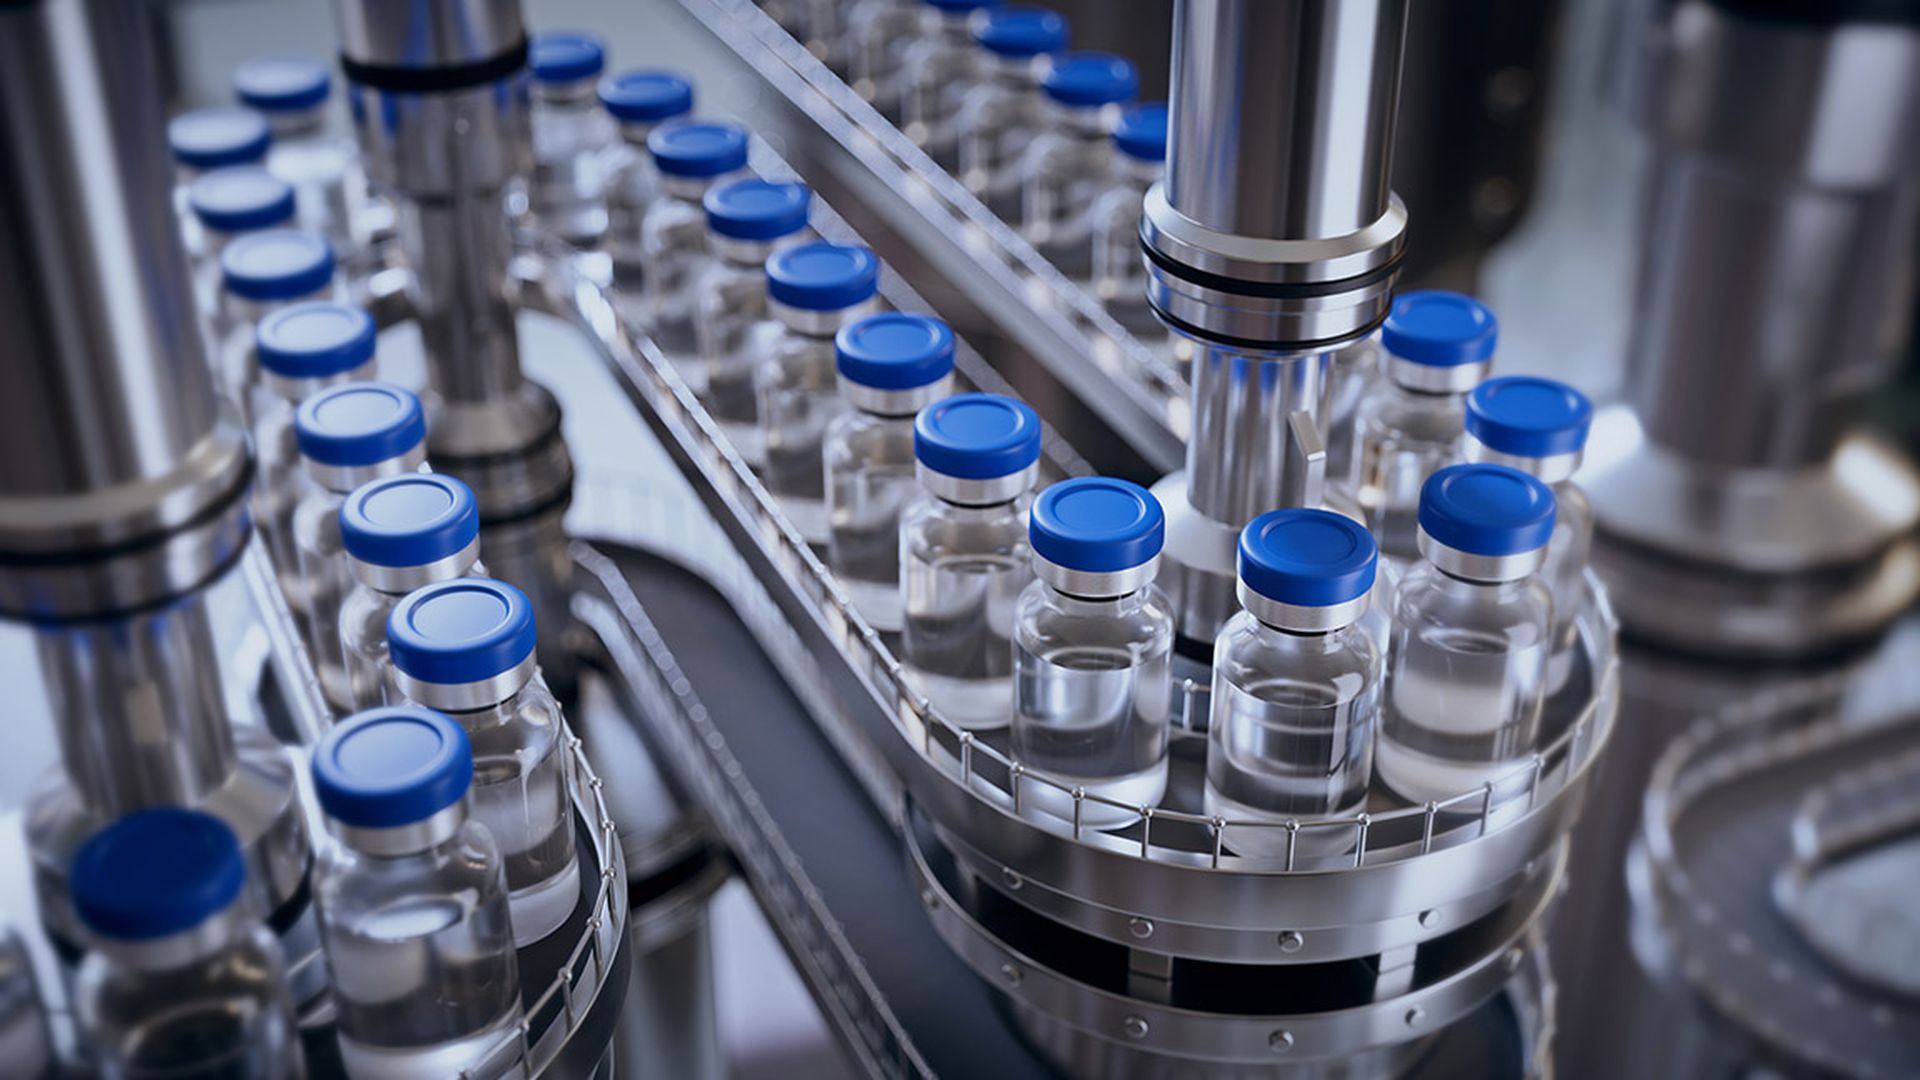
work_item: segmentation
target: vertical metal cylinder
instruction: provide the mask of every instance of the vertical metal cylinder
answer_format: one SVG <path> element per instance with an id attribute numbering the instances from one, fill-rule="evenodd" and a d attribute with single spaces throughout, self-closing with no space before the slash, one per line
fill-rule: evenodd
<path id="1" fill-rule="evenodd" d="M 1388 207 L 1392 133 L 1406 15 L 1404 0 L 1329 3 L 1304 0 L 1188 0 L 1176 5 L 1170 100 L 1172 131 L 1167 157 L 1166 190 L 1171 207 L 1208 230 L 1239 236 L 1283 240 L 1331 237 L 1358 231 L 1380 218 Z"/>
<path id="2" fill-rule="evenodd" d="M 1686 0 L 1643 36 L 1653 54 L 1629 69 L 1628 102 L 1655 141 L 1627 393 L 1649 438 L 1660 447 L 1708 467 L 1798 468 L 1830 457 L 1863 395 L 1888 378 L 1911 313 L 1916 210 L 1920 208 L 1920 27 L 1865 23 L 1835 24 L 1815 10 L 1804 20 L 1747 17 L 1733 5 Z"/>
<path id="3" fill-rule="evenodd" d="M 1386 316 L 1404 247 L 1405 211 L 1388 188 L 1407 0 L 1177 0 L 1174 10 L 1167 176 L 1146 195 L 1140 232 L 1148 270 L 1148 298 L 1159 318 L 1194 343 L 1192 425 L 1185 476 L 1156 488 L 1169 508 L 1168 563 L 1183 638 L 1204 644 L 1233 611 L 1233 543 L 1240 526 L 1261 511 L 1318 499 L 1317 484 L 1300 480 L 1325 466 L 1322 434 L 1332 353 L 1369 333 Z"/>
<path id="4" fill-rule="evenodd" d="M 220 412 L 198 329 L 189 275 L 169 195 L 173 184 L 156 88 L 159 70 L 149 21 L 108 0 L 0 7 L 0 192 L 0 336 L 12 361 L 0 403 L 0 614 L 37 620 L 96 615 L 142 606 L 188 591 L 233 561 L 247 536 L 242 495 L 251 467 L 238 417 Z"/>

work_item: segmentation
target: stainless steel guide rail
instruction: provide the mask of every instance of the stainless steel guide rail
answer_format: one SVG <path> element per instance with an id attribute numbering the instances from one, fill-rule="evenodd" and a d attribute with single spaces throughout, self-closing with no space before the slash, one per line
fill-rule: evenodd
<path id="1" fill-rule="evenodd" d="M 1091 411 L 1132 447 L 1154 476 L 1179 466 L 1190 424 L 1187 382 L 1168 343 L 1146 343 L 1129 334 L 1092 298 L 1053 267 L 809 52 L 748 0 L 683 0 L 683 5 L 793 107 L 810 136 L 803 149 L 810 157 L 800 171 L 848 213 L 857 205 L 859 227 L 881 226 L 901 239 L 916 261 L 976 308 L 1032 362 L 1044 368 L 1074 400 L 1048 403 Z M 884 257 L 898 258 L 878 236 L 868 235 Z M 1023 380 L 1013 371 L 1002 371 L 1018 385 Z"/>

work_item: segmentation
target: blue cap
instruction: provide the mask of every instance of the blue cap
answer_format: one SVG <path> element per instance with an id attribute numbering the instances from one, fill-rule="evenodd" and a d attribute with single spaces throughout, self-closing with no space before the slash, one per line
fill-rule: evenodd
<path id="1" fill-rule="evenodd" d="M 290 184 L 259 167 L 237 166 L 211 170 L 196 178 L 188 189 L 189 206 L 202 225 L 215 232 L 234 233 L 265 229 L 287 223 L 294 217 L 296 206 L 294 190 Z"/>
<path id="2" fill-rule="evenodd" d="M 69 881 L 75 910 L 83 924 L 103 938 L 124 941 L 147 941 L 189 931 L 239 898 L 248 874 L 242 852 L 233 830 L 220 819 L 198 811 L 163 806 L 126 815 L 99 830 L 80 847 L 73 860 Z"/>
<path id="3" fill-rule="evenodd" d="M 425 440 L 426 428 L 421 402 L 411 391 L 387 383 L 357 382 L 333 387 L 307 398 L 295 411 L 296 441 L 303 456 L 322 465 L 345 467 L 373 465 L 399 457 L 419 446 Z"/>
<path id="4" fill-rule="evenodd" d="M 626 71 L 602 80 L 598 87 L 598 96 L 604 108 L 617 119 L 625 122 L 656 123 L 689 113 L 693 106 L 693 92 L 690 82 L 680 75 L 667 71 L 642 69 Z"/>
<path id="5" fill-rule="evenodd" d="M 817 242 L 798 246 L 776 253 L 765 262 L 769 298 L 790 307 L 813 311 L 834 311 L 849 308 L 871 299 L 877 293 L 879 261 L 869 249 L 859 246 Z"/>
<path id="6" fill-rule="evenodd" d="M 280 112 L 304 110 L 323 103 L 329 96 L 331 85 L 330 71 L 323 62 L 306 57 L 251 58 L 236 69 L 232 79 L 233 90 L 241 102 L 250 107 L 267 112 Z"/>
<path id="7" fill-rule="evenodd" d="M 1273 601 L 1298 607 L 1329 607 L 1352 601 L 1369 593 L 1376 579 L 1378 544 L 1366 527 L 1340 514 L 1313 508 L 1291 508 L 1267 512 L 1252 519 L 1240 534 L 1237 559 L 1238 577 L 1250 590 Z"/>
<path id="8" fill-rule="evenodd" d="M 169 146 L 176 161 L 191 168 L 204 170 L 234 165 L 258 163 L 265 157 L 270 141 L 270 129 L 265 117 L 255 109 L 239 106 L 224 106 L 191 111 L 172 118 L 167 129 Z"/>
<path id="9" fill-rule="evenodd" d="M 914 445 L 917 461 L 937 473 L 960 479 L 994 479 L 1016 473 L 1036 463 L 1041 448 L 1041 431 L 1038 416 L 1027 404 L 998 394 L 969 393 L 948 397 L 920 411 L 914 424 Z"/>
<path id="10" fill-rule="evenodd" d="M 811 194 L 806 184 L 758 179 L 741 179 L 708 190 L 703 198 L 709 228 L 719 236 L 748 241 L 768 241 L 788 236 L 807 228 Z"/>
<path id="11" fill-rule="evenodd" d="M 657 169 L 664 175 L 697 179 L 714 177 L 745 168 L 748 156 L 748 140 L 746 131 L 734 124 L 709 121 L 686 121 L 658 127 L 648 135 L 647 144 Z"/>
<path id="12" fill-rule="evenodd" d="M 439 685 L 459 685 L 487 680 L 508 671 L 531 656 L 537 643 L 531 603 L 524 593 L 510 584 L 490 579 L 459 579 L 423 587 L 406 596 L 395 608 L 387 621 L 390 658 L 399 671 L 421 682 Z"/>
<path id="13" fill-rule="evenodd" d="M 1122 111 L 1112 136 L 1116 148 L 1130 157 L 1145 161 L 1159 162 L 1165 159 L 1168 125 L 1168 106 L 1164 101 L 1131 106 Z"/>
<path id="14" fill-rule="evenodd" d="M 1531 376 L 1509 376 L 1483 381 L 1467 397 L 1465 430 L 1493 451 L 1518 457 L 1545 458 L 1578 452 L 1584 448 L 1592 421 L 1592 404 L 1584 394 L 1557 380 Z"/>
<path id="15" fill-rule="evenodd" d="M 842 328 L 835 337 L 836 368 L 839 374 L 855 384 L 881 390 L 908 390 L 928 386 L 947 376 L 953 370 L 955 339 L 950 327 L 935 317 L 913 314 L 890 312 L 869 316 Z"/>
<path id="16" fill-rule="evenodd" d="M 1390 354 L 1417 364 L 1436 367 L 1451 367 L 1490 360 L 1494 356 L 1499 326 L 1491 310 L 1477 300 L 1462 294 L 1437 289 L 1404 293 L 1395 300 L 1381 330 L 1381 342 Z"/>
<path id="17" fill-rule="evenodd" d="M 529 43 L 528 64 L 534 80 L 543 83 L 567 83 L 599 76 L 604 67 L 605 51 L 602 41 L 595 35 L 578 31 L 551 31 L 532 35 Z"/>
<path id="18" fill-rule="evenodd" d="M 1063 104 L 1081 107 L 1092 107 L 1127 101 L 1134 97 L 1138 87 L 1137 71 L 1131 61 L 1115 54 L 1096 52 L 1078 52 L 1056 56 L 1043 77 L 1042 86 L 1047 96 Z"/>
<path id="19" fill-rule="evenodd" d="M 1440 469 L 1426 481 L 1421 491 L 1418 515 L 1419 527 L 1442 546 L 1470 554 L 1495 557 L 1519 554 L 1539 549 L 1549 542 L 1555 522 L 1556 502 L 1552 490 L 1536 478 L 1505 466 L 1490 464 L 1462 464 Z"/>
<path id="20" fill-rule="evenodd" d="M 354 715 L 333 727 L 313 752 L 312 773 L 317 800 L 327 816 L 343 824 L 360 828 L 391 828 L 417 823 L 460 801 L 470 788 L 474 769 L 468 736 L 458 723 L 438 712 L 414 706 L 375 708 Z"/>
<path id="21" fill-rule="evenodd" d="M 384 567 L 422 567 L 460 553 L 478 538 L 479 524 L 476 498 L 464 482 L 445 474 L 405 474 L 368 482 L 348 496 L 339 512 L 344 551 L 361 562 Z"/>
<path id="22" fill-rule="evenodd" d="M 374 359 L 378 331 L 370 314 L 361 308 L 322 301 L 300 303 L 271 313 L 256 326 L 256 352 L 262 368 L 282 377 L 301 379 L 330 377 L 348 372 Z"/>
<path id="23" fill-rule="evenodd" d="M 224 248 L 220 257 L 223 287 L 229 292 L 249 300 L 262 301 L 288 300 L 310 295 L 324 288 L 332 281 L 335 269 L 334 254 L 328 241 L 319 235 L 291 229 L 275 229 L 242 235 Z"/>
<path id="24" fill-rule="evenodd" d="M 1124 479 L 1095 476 L 1069 479 L 1048 487 L 1036 498 L 1030 514 L 1029 535 L 1033 552 L 1047 561 L 1070 570 L 1097 573 L 1117 572 L 1145 565 L 1163 550 L 1165 534 L 1165 514 L 1157 498 L 1140 486 Z"/>
<path id="25" fill-rule="evenodd" d="M 1024 6 L 1008 6 L 990 11 L 974 30 L 974 37 L 981 47 L 998 55 L 1013 57 L 1030 57 L 1059 51 L 1067 46 L 1068 26 L 1065 18 L 1050 9 Z"/>

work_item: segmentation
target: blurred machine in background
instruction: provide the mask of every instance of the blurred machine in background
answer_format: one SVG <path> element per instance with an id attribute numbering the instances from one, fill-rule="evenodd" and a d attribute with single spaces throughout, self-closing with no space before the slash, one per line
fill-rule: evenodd
<path id="1" fill-rule="evenodd" d="M 209 242 L 177 228 L 191 167 L 166 161 L 165 116 L 231 101 L 230 73 L 249 56 L 325 55 L 369 190 L 326 295 L 373 313 L 380 377 L 424 391 L 427 460 L 473 489 L 485 570 L 531 597 L 539 667 L 564 711 L 564 800 L 576 824 L 581 894 L 560 932 L 516 950 L 524 1018 L 499 1037 L 506 1075 L 1277 1077 L 1891 1076 L 1919 1072 L 1920 644 L 1908 621 L 1920 588 L 1920 476 L 1906 447 L 1872 427 L 1912 351 L 1920 171 L 1920 6 L 1683 0 L 1421 3 L 1404 0 L 1063 0 L 1067 40 L 1166 105 L 1164 156 L 1106 142 L 1126 93 L 1084 85 L 1043 89 L 1051 52 L 974 50 L 989 4 L 972 0 L 649 0 L 614 10 L 582 0 L 152 2 L 136 17 L 109 0 L 27 0 L 0 12 L 0 554 L 0 674 L 37 716 L 0 772 L 0 1049 L 30 1075 L 89 1068 L 72 964 L 97 941 L 67 899 L 72 851 L 105 821 L 155 805 L 203 808 L 236 832 L 281 952 L 310 1075 L 341 1074 L 312 884 L 336 832 L 293 777 L 343 715 L 311 646 L 312 602 L 250 537 L 248 488 L 271 462 L 196 331 Z M 935 315 L 952 329 L 954 388 L 1023 398 L 1043 423 L 1037 485 L 1098 473 L 1151 486 L 1166 511 L 1163 583 L 1176 639 L 1161 718 L 1167 794 L 1139 807 L 1031 764 L 1006 726 L 967 726 L 910 673 L 912 647 L 863 608 L 703 376 L 733 356 L 715 329 L 746 310 L 705 310 L 687 350 L 658 337 L 660 250 L 681 241 L 757 262 L 788 236 L 723 222 L 706 191 L 737 176 L 804 184 L 805 237 L 870 248 L 883 266 L 870 308 Z M 1236 572 L 1242 525 L 1274 507 L 1343 507 L 1352 402 L 1392 364 L 1377 333 L 1398 295 L 1432 287 L 1486 296 L 1502 320 L 1499 373 L 1548 373 L 1603 396 L 1577 481 L 1591 491 L 1599 534 L 1564 665 L 1530 742 L 1440 796 L 1407 798 L 1376 777 L 1355 809 L 1244 822 L 1208 802 L 1213 640 L 1248 595 Z M 948 86 L 992 74 L 1029 89 L 1054 138 L 1091 123 L 1088 155 L 1142 191 L 1133 311 L 1047 246 L 1056 237 L 970 191 L 926 120 Z M 838 324 L 761 288 L 759 315 L 826 341 Z M 700 146 L 645 149 L 690 107 L 663 68 L 686 77 Z M 597 209 L 596 228 L 560 227 L 547 201 L 564 188 Z M 649 68 L 622 98 L 598 79 Z M 538 32 L 581 27 L 543 60 Z M 682 214 L 620 215 L 626 196 Z"/>

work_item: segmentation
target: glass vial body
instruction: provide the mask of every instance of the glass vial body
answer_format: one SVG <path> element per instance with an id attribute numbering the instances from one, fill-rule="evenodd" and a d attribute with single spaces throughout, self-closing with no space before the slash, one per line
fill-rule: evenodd
<path id="1" fill-rule="evenodd" d="M 964 728 L 996 728 L 1008 724 L 1012 705 L 1012 636 L 1017 600 L 1032 576 L 1026 526 L 1029 497 L 1024 492 L 1007 501 L 983 504 L 955 503 L 923 492 L 903 513 L 899 530 L 904 661 L 909 676 L 947 719 Z"/>
<path id="2" fill-rule="evenodd" d="M 1407 388 L 1390 378 L 1376 380 L 1360 403 L 1354 421 L 1354 438 L 1358 450 L 1353 491 L 1367 522 L 1379 540 L 1382 555 L 1405 568 L 1418 561 L 1418 510 L 1422 485 L 1435 471 L 1459 459 L 1459 441 L 1464 429 L 1464 392 L 1431 393 Z"/>
<path id="3" fill-rule="evenodd" d="M 748 142 L 745 131 L 731 124 L 683 120 L 659 125 L 648 135 L 647 145 L 662 182 L 641 223 L 643 264 L 642 281 L 646 303 L 643 324 L 665 354 L 674 359 L 696 393 L 704 390 L 704 368 L 697 361 L 700 342 L 697 332 L 699 281 L 711 258 L 707 212 L 703 202 L 709 190 L 734 178 L 747 166 Z"/>
<path id="4" fill-rule="evenodd" d="M 1206 812 L 1229 819 L 1281 821 L 1345 817 L 1363 809 L 1371 776 L 1383 670 L 1381 655 L 1366 628 L 1357 622 L 1328 632 L 1298 633 L 1265 624 L 1245 610 L 1230 618 L 1216 642 L 1207 763 Z M 1239 853 L 1284 858 L 1288 842 L 1285 828 L 1228 829 L 1225 843 Z M 1300 831 L 1295 842 L 1295 858 L 1350 852 L 1355 836 L 1350 830 L 1329 828 Z"/>
<path id="5" fill-rule="evenodd" d="M 1050 128 L 1033 140 L 1023 164 L 1023 194 L 1020 220 L 1022 231 L 1038 252 L 1069 277 L 1084 278 L 1091 272 L 1092 210 L 1102 190 L 1112 181 L 1114 166 L 1106 114 L 1100 107 L 1067 106 L 1049 102 Z"/>
<path id="6" fill-rule="evenodd" d="M 922 26 L 919 0 L 859 0 L 846 20 L 852 48 L 848 60 L 850 84 L 857 94 L 890 119 L 899 120 L 902 92 L 902 72 L 907 51 L 918 38 Z"/>
<path id="7" fill-rule="evenodd" d="M 1139 229 L 1146 190 L 1159 179 L 1163 170 L 1160 161 L 1145 161 L 1122 152 L 1116 159 L 1117 182 L 1100 196 L 1092 208 L 1091 271 L 1094 294 L 1110 315 L 1134 336 L 1149 339 L 1164 337 L 1167 331 L 1147 302 L 1147 278 L 1140 250 Z"/>

